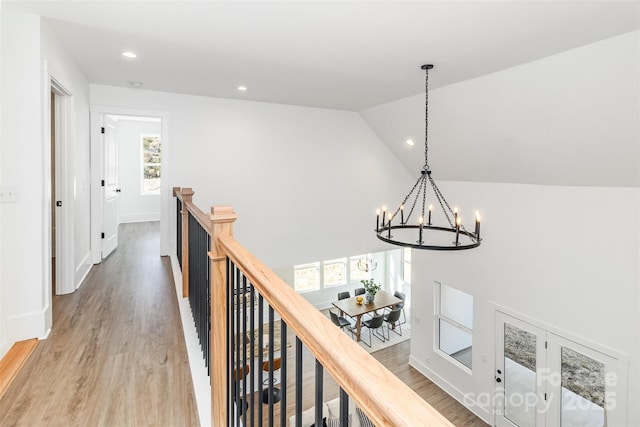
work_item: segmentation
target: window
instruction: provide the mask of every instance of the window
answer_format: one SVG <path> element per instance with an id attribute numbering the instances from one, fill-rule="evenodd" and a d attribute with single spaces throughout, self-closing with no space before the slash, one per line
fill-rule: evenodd
<path id="1" fill-rule="evenodd" d="M 342 259 L 329 260 L 323 262 L 323 286 L 328 287 L 347 284 L 346 258 L 340 258 Z"/>
<path id="2" fill-rule="evenodd" d="M 160 194 L 161 184 L 161 140 L 160 135 L 143 134 L 141 137 L 142 161 L 142 189 L 141 193 L 145 195 Z"/>
<path id="3" fill-rule="evenodd" d="M 436 316 L 437 320 L 436 329 L 436 348 L 452 359 L 470 370 L 472 367 L 472 340 L 473 318 L 473 297 L 470 295 L 458 290 L 440 283 L 436 282 L 435 290 L 436 294 L 437 309 Z"/>
<path id="4" fill-rule="evenodd" d="M 403 248 L 403 280 L 406 284 L 410 284 L 411 282 L 411 248 Z"/>
<path id="5" fill-rule="evenodd" d="M 314 263 L 298 265 L 294 267 L 294 287 L 297 292 L 303 292 L 319 290 L 320 286 L 319 273 L 319 263 Z"/>

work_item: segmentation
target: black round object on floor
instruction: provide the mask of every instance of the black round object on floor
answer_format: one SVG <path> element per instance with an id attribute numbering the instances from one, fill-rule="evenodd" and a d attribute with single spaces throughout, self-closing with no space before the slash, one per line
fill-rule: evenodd
<path id="1" fill-rule="evenodd" d="M 263 404 L 274 403 L 278 403 L 281 399 L 281 390 L 278 388 L 274 387 L 273 390 L 272 399 L 270 399 L 269 390 L 269 388 L 267 388 L 263 389 L 262 394 L 262 400 Z"/>

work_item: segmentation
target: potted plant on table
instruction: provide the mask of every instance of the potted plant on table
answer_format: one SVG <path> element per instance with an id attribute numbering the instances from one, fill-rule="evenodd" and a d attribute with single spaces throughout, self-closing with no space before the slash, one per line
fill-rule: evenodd
<path id="1" fill-rule="evenodd" d="M 365 299 L 365 303 L 368 304 L 374 301 L 376 293 L 382 288 L 379 284 L 375 283 L 373 279 L 367 279 L 365 280 L 361 280 L 366 292 Z"/>

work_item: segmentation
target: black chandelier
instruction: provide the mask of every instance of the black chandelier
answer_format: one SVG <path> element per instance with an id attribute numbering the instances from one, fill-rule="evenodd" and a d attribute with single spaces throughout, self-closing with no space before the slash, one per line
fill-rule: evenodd
<path id="1" fill-rule="evenodd" d="M 376 211 L 376 234 L 379 239 L 391 244 L 419 249 L 436 250 L 461 250 L 474 248 L 479 246 L 481 242 L 480 233 L 480 216 L 478 211 L 475 212 L 475 227 L 474 232 L 467 231 L 463 223 L 462 217 L 456 208 L 452 209 L 437 186 L 432 176 L 428 161 L 428 84 L 429 70 L 434 67 L 430 63 L 421 67 L 426 72 L 425 87 L 425 163 L 416 182 L 399 206 L 392 213 L 384 206 Z M 435 225 L 431 220 L 442 219 L 433 210 L 433 203 L 426 210 L 427 194 L 429 187 L 433 195 L 433 200 L 439 204 L 446 220 L 445 225 Z M 420 197 L 422 201 L 420 217 L 415 222 L 409 223 Z M 405 217 L 405 206 L 410 202 L 410 209 Z M 400 215 L 400 222 L 396 220 Z"/>

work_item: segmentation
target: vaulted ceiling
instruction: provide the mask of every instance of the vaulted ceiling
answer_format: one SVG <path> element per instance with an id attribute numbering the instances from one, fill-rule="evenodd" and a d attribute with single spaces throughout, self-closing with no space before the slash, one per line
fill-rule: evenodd
<path id="1" fill-rule="evenodd" d="M 48 1 L 4 0 L 2 5 L 41 14 L 91 83 L 124 86 L 140 81 L 145 89 L 357 111 L 423 92 L 423 83 L 415 72 L 422 63 L 437 62 L 438 70 L 431 79 L 433 88 L 478 77 L 640 28 L 638 3 L 628 1 L 254 1 Z M 126 50 L 134 51 L 138 56 L 134 61 L 120 55 Z M 237 91 L 239 84 L 248 87 L 246 92 Z"/>

